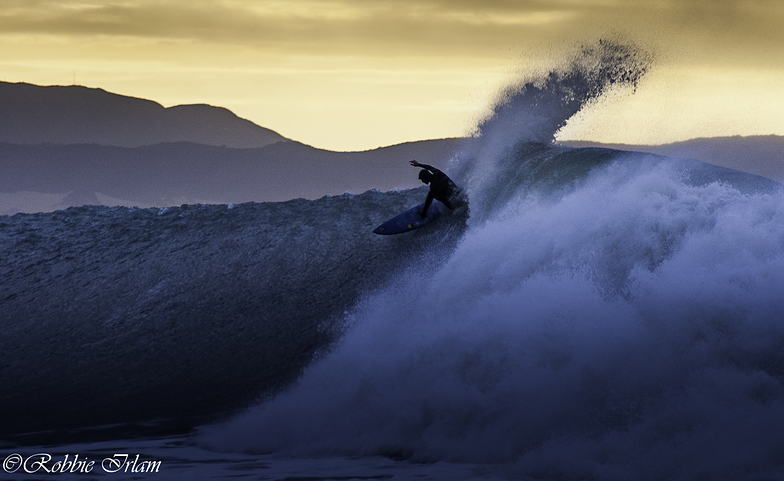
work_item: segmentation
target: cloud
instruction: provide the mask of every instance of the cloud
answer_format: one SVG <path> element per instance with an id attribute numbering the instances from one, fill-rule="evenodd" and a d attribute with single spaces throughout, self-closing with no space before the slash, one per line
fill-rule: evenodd
<path id="1" fill-rule="evenodd" d="M 536 45 L 585 39 L 592 40 L 608 31 L 618 31 L 662 45 L 719 56 L 729 52 L 775 53 L 783 35 L 780 26 L 784 17 L 784 2 L 775 1 L 707 0 L 635 0 L 622 2 L 613 0 L 376 0 L 168 0 L 4 0 L 0 21 L 2 35 L 47 35 L 67 39 L 77 39 L 87 36 L 124 37 L 240 45 L 255 49 L 276 49 L 290 54 L 345 55 L 473 56 L 498 54 L 511 46 Z"/>
<path id="2" fill-rule="evenodd" d="M 367 1 L 349 0 L 340 1 L 276 0 L 262 2 L 230 0 L 222 1 L 191 0 L 187 2 L 175 1 L 10 0 L 0 13 L 0 27 L 5 34 L 43 34 L 73 36 L 97 35 L 108 36 L 132 36 L 252 44 L 310 44 L 322 42 L 343 47 L 373 44 L 411 45 L 430 38 L 443 37 L 450 42 L 471 43 L 481 37 L 493 39 L 504 35 L 504 30 L 513 27 L 533 27 L 553 24 L 567 20 L 572 15 L 559 5 L 554 8 L 540 2 L 464 2 L 372 0 Z"/>

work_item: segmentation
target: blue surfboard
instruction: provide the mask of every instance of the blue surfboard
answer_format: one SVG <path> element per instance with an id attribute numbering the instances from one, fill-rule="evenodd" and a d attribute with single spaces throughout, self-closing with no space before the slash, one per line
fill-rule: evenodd
<path id="1" fill-rule="evenodd" d="M 416 206 L 400 214 L 385 222 L 372 231 L 381 235 L 389 235 L 402 233 L 417 229 L 435 220 L 441 216 L 444 208 L 438 201 L 433 201 L 424 219 L 419 214 L 420 210 L 424 207 L 424 203 Z"/>

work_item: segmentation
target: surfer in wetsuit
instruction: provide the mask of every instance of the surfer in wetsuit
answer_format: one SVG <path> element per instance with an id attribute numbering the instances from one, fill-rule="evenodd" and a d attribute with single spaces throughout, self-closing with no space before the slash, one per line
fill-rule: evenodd
<path id="1" fill-rule="evenodd" d="M 424 183 L 430 185 L 430 190 L 426 200 L 424 206 L 419 214 L 424 219 L 433 199 L 437 199 L 451 210 L 459 206 L 464 202 L 461 197 L 461 191 L 449 177 L 441 171 L 427 164 L 422 164 L 415 160 L 411 160 L 410 165 L 423 168 L 419 174 L 419 179 Z"/>

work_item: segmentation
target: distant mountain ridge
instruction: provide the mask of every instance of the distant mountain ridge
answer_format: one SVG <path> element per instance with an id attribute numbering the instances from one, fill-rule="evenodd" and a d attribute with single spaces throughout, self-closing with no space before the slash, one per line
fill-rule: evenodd
<path id="1" fill-rule="evenodd" d="M 465 139 L 457 138 L 410 142 L 363 152 L 334 152 L 303 145 L 241 118 L 225 108 L 202 105 L 183 105 L 166 108 L 156 102 L 78 86 L 41 87 L 29 84 L 0 82 L 0 216 L 21 212 L 40 212 L 87 204 L 164 207 L 186 203 L 228 203 L 282 201 L 297 198 L 315 199 L 322 196 L 422 186 L 408 163 L 413 158 L 442 168 L 462 147 Z M 603 144 L 585 141 L 561 141 L 562 145 L 577 147 L 598 147 L 645 152 L 674 157 L 688 158 L 759 175 L 784 183 L 784 136 L 764 136 L 704 138 L 664 145 Z"/>
<path id="2" fill-rule="evenodd" d="M 422 186 L 408 160 L 417 159 L 442 168 L 462 145 L 463 139 L 442 139 L 407 143 L 362 152 L 335 152 L 319 149 L 296 142 L 280 142 L 260 148 L 236 149 L 182 142 L 132 148 L 91 144 L 61 145 L 46 144 L 30 145 L 0 143 L 0 216 L 22 212 L 47 212 L 71 206 L 92 205 L 155 207 L 200 203 L 217 204 L 284 201 L 296 198 L 316 199 L 326 195 L 338 195 L 348 192 L 358 194 L 375 188 L 382 191 Z"/>
<path id="3" fill-rule="evenodd" d="M 735 136 L 704 138 L 697 138 L 668 144 L 656 145 L 609 144 L 587 141 L 564 141 L 559 143 L 566 146 L 575 147 L 597 147 L 631 151 L 646 152 L 664 156 L 695 159 L 704 162 L 750 173 L 766 177 L 779 182 L 784 182 L 784 137 L 775 135 L 761 135 L 757 136 Z"/>
<path id="4" fill-rule="evenodd" d="M 26 83 L 0 82 L 0 142 L 19 144 L 94 144 L 123 147 L 137 147 L 172 142 L 193 142 L 208 145 L 242 148 L 256 148 L 289 140 L 277 133 L 239 117 L 227 109 L 204 104 L 182 105 L 166 108 L 153 101 L 111 93 L 102 89 L 79 86 L 39 86 Z"/>

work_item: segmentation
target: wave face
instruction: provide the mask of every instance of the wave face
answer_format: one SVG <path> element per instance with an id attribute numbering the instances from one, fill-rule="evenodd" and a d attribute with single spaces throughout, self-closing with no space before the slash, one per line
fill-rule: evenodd
<path id="1" fill-rule="evenodd" d="M 597 67 L 610 77 L 583 75 L 584 63 L 571 75 L 554 75 L 514 91 L 455 162 L 453 173 L 469 190 L 471 212 L 467 229 L 454 248 L 434 260 L 423 259 L 362 299 L 346 318 L 347 329 L 333 351 L 309 367 L 293 387 L 227 423 L 203 429 L 199 441 L 208 448 L 302 455 L 383 455 L 427 462 L 446 461 L 492 464 L 484 471 L 516 478 L 555 479 L 759 479 L 784 475 L 784 452 L 779 441 L 784 419 L 784 193 L 774 182 L 701 163 L 599 149 L 567 149 L 540 142 L 595 93 L 616 82 L 630 82 L 625 57 L 612 55 Z M 523 105 L 520 116 L 542 104 L 559 107 L 543 113 L 549 127 L 521 128 L 514 105 Z M 559 101 L 577 77 L 587 84 L 568 110 Z M 532 91 L 540 97 L 535 103 L 526 100 Z"/>
<path id="2" fill-rule="evenodd" d="M 425 199 L 426 192 L 422 189 L 399 192 L 378 192 L 275 203 L 228 205 L 189 205 L 160 209 L 89 206 L 42 214 L 20 214 L 0 219 L 0 408 L 9 415 L 0 424 L 0 439 L 13 438 L 21 442 L 61 442 L 80 437 L 182 432 L 225 415 L 291 383 L 321 350 L 326 350 L 339 332 L 337 322 L 364 291 L 382 283 L 408 260 L 414 262 L 424 251 L 438 252 L 450 249 L 465 227 L 465 218 L 452 217 L 438 229 L 430 228 L 390 239 L 370 233 L 381 222 Z"/>

